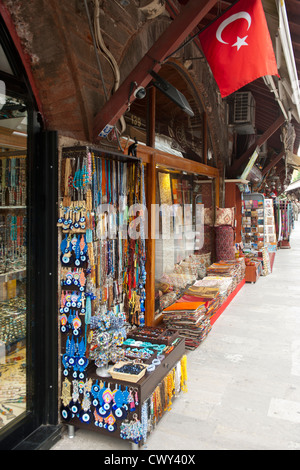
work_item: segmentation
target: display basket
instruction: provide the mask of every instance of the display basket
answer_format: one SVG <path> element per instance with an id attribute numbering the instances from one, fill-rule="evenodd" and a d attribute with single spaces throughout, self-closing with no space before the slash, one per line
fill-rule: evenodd
<path id="1" fill-rule="evenodd" d="M 129 361 L 123 361 L 114 365 L 109 371 L 110 374 L 113 379 L 126 381 L 135 383 L 137 382 L 145 375 L 147 367 L 146 365 L 143 365 L 143 370 L 138 374 L 130 374 L 116 371 L 115 369 L 121 368 L 123 366 L 127 364 L 131 364 L 131 362 Z"/>

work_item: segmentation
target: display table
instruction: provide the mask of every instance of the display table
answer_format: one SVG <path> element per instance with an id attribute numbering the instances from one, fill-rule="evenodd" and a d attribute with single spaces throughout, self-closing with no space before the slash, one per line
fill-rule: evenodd
<path id="1" fill-rule="evenodd" d="M 123 429 L 131 423 L 138 423 L 135 425 L 146 427 L 144 431 L 143 438 L 134 438 L 134 428 L 132 438 L 126 437 L 132 445 L 143 445 L 145 441 L 146 436 L 149 432 L 149 427 L 148 422 L 143 415 L 147 407 L 152 406 L 152 411 L 148 408 L 149 413 L 157 413 L 156 420 L 157 422 L 168 408 L 167 403 L 158 411 L 154 412 L 157 406 L 156 399 L 153 395 L 158 386 L 162 383 L 169 374 L 175 375 L 175 369 L 183 358 L 185 354 L 185 343 L 184 339 L 178 338 L 175 345 L 170 347 L 164 358 L 155 368 L 154 372 L 148 372 L 137 382 L 131 382 L 110 377 L 101 377 L 97 375 L 95 365 L 91 364 L 86 371 L 86 375 L 92 388 L 90 393 L 91 405 L 85 416 L 76 413 L 66 419 L 69 430 L 69 436 L 72 437 L 76 427 L 91 430 L 117 438 L 124 438 Z M 116 412 L 116 405 L 117 401 L 114 397 L 109 403 L 109 398 L 103 394 L 104 400 L 103 406 L 101 406 L 101 398 L 94 397 L 94 386 L 101 388 L 101 383 L 104 384 L 105 391 L 110 390 L 116 398 L 116 391 L 131 393 L 135 403 L 128 404 L 130 400 L 128 400 L 126 406 L 120 407 Z M 83 400 L 80 407 L 84 407 Z M 166 386 L 163 392 L 167 393 Z M 173 397 L 175 394 L 175 390 L 173 390 Z M 105 407 L 107 409 L 105 414 L 104 412 Z M 128 410 L 124 413 L 124 408 Z M 154 429 L 152 425 L 150 431 Z M 163 404 L 163 395 L 161 398 Z"/>

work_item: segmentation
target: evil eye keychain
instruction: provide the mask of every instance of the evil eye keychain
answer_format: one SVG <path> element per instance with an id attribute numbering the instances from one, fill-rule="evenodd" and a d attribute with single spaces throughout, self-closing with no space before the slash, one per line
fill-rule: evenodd
<path id="1" fill-rule="evenodd" d="M 101 390 L 99 385 L 98 384 L 98 379 L 95 384 L 92 386 L 91 391 L 92 396 L 93 394 L 93 399 L 92 403 L 95 407 L 99 405 L 99 398 L 98 398 L 100 390 Z"/>
<path id="2" fill-rule="evenodd" d="M 73 333 L 75 336 L 79 336 L 81 332 L 81 327 L 82 323 L 81 320 L 78 315 L 74 315 L 73 319 L 72 320 L 72 325 Z"/>
<path id="3" fill-rule="evenodd" d="M 66 333 L 68 330 L 68 319 L 66 315 L 67 314 L 63 314 L 60 316 L 61 326 L 61 331 L 62 333 Z"/>
<path id="4" fill-rule="evenodd" d="M 124 395 L 122 391 L 121 392 L 121 387 L 119 384 L 119 387 L 114 394 L 114 404 L 112 407 L 112 411 L 116 419 L 120 419 L 118 420 L 125 419 L 127 416 L 127 411 L 125 407 L 124 408 L 125 400 Z"/>
<path id="5" fill-rule="evenodd" d="M 113 432 L 117 429 L 116 420 L 113 414 L 111 413 L 106 417 L 104 419 L 105 423 L 103 427 L 109 431 L 109 432 Z"/>

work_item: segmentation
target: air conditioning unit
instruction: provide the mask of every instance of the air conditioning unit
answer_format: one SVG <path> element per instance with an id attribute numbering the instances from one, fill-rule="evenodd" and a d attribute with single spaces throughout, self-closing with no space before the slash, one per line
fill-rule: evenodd
<path id="1" fill-rule="evenodd" d="M 255 134 L 255 110 L 256 104 L 253 96 L 251 92 L 237 92 L 234 96 L 233 102 L 232 117 L 232 123 L 234 127 L 237 134 Z"/>

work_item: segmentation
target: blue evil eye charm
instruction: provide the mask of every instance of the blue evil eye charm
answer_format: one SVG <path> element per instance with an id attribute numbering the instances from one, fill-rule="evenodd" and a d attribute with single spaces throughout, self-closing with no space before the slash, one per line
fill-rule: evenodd
<path id="1" fill-rule="evenodd" d="M 74 224 L 74 228 L 77 229 L 80 227 L 78 222 L 75 222 Z"/>
<path id="2" fill-rule="evenodd" d="M 85 222 L 85 217 L 81 217 L 79 221 L 81 223 Z"/>
<path id="3" fill-rule="evenodd" d="M 76 259 L 74 264 L 77 266 L 80 266 L 81 263 L 79 259 Z"/>
<path id="4" fill-rule="evenodd" d="M 79 419 L 84 423 L 88 424 L 91 420 L 91 413 L 88 411 L 86 411 L 82 410 L 79 415 Z"/>
<path id="5" fill-rule="evenodd" d="M 79 413 L 79 405 L 76 403 L 72 401 L 69 406 L 72 413 L 75 415 L 78 413 Z"/>
<path id="6" fill-rule="evenodd" d="M 72 418 L 72 414 L 69 408 L 67 407 L 62 407 L 61 410 L 61 416 L 64 421 L 68 422 Z"/>
<path id="7" fill-rule="evenodd" d="M 109 411 L 110 409 L 110 404 L 109 403 L 105 403 L 103 406 L 104 410 Z"/>
<path id="8" fill-rule="evenodd" d="M 125 418 L 127 415 L 127 411 L 125 409 L 121 408 L 116 405 L 115 404 L 112 408 L 112 411 L 115 418 L 121 420 L 125 419 Z"/>
<path id="9" fill-rule="evenodd" d="M 107 430 L 110 432 L 115 432 L 117 428 L 117 426 L 115 425 L 110 424 L 107 426 Z"/>
<path id="10" fill-rule="evenodd" d="M 80 259 L 82 262 L 86 261 L 86 257 L 87 256 L 83 255 L 81 257 L 80 255 Z"/>
<path id="11" fill-rule="evenodd" d="M 97 409 L 97 413 L 102 417 L 106 417 L 110 414 L 110 410 L 105 410 L 104 407 L 100 406 L 102 407 L 98 407 Z"/>

